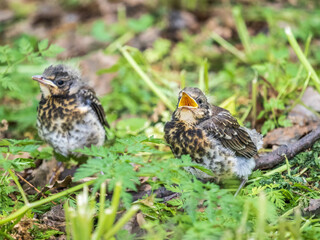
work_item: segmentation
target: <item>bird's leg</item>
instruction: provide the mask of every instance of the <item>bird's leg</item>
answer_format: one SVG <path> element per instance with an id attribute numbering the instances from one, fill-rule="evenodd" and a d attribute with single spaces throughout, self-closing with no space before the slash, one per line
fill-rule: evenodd
<path id="1" fill-rule="evenodd" d="M 235 198 L 239 193 L 242 188 L 243 188 L 247 181 L 247 178 L 243 178 L 241 183 L 236 192 L 234 196 Z"/>

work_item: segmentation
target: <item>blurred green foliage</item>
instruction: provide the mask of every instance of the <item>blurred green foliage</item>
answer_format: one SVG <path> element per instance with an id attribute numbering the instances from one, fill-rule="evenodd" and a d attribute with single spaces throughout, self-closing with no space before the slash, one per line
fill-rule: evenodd
<path id="1" fill-rule="evenodd" d="M 0 46 L 0 99 L 4 104 L 0 104 L 0 120 L 5 119 L 15 124 L 11 131 L 15 133 L 23 131 L 30 127 L 34 128 L 36 119 L 36 110 L 37 102 L 35 98 L 39 91 L 37 84 L 32 83 L 31 76 L 38 72 L 39 64 L 44 63 L 47 57 L 53 57 L 64 50 L 56 45 L 49 45 L 48 40 L 44 40 L 37 43 L 37 41 L 34 37 L 24 36 L 15 41 L 12 46 L 8 45 Z"/>
<path id="2" fill-rule="evenodd" d="M 179 32 L 179 40 L 172 41 L 164 34 L 169 27 L 165 11 L 184 9 L 195 13 L 202 12 L 205 18 L 211 1 L 160 1 L 163 5 L 155 7 L 150 3 L 152 11 L 135 18 L 128 17 L 124 6 L 118 7 L 117 23 L 109 24 L 99 18 L 94 19 L 87 32 L 101 43 L 109 43 L 108 48 L 98 50 L 118 56 L 118 63 L 107 69 L 102 69 L 96 74 L 117 73 L 111 84 L 112 91 L 100 99 L 113 128 L 109 133 L 111 141 L 102 148 L 87 148 L 79 151 L 90 156 L 89 161 L 78 169 L 76 179 L 95 175 L 99 177 L 94 190 L 99 188 L 101 182 L 110 179 L 109 190 L 113 190 L 116 182 L 123 181 L 123 189 L 138 190 L 141 177 L 147 177 L 153 192 L 163 185 L 179 196 L 165 203 L 153 195 L 138 200 L 145 222 L 142 226 L 145 231 L 144 238 L 174 239 L 320 239 L 320 224 L 318 216 L 301 216 L 300 210 L 308 206 L 309 199 L 319 199 L 319 142 L 309 151 L 301 153 L 289 161 L 287 165 L 282 165 L 271 171 L 254 171 L 241 196 L 236 199 L 226 190 L 213 183 L 202 183 L 184 171 L 182 167 L 194 165 L 187 156 L 180 159 L 174 159 L 163 141 L 148 136 L 155 135 L 162 137 L 163 124 L 170 118 L 171 112 L 157 93 L 161 92 L 170 102 L 176 103 L 178 91 L 182 85 L 205 88 L 208 79 L 208 96 L 211 103 L 226 107 L 248 126 L 257 118 L 260 122 L 257 126 L 264 135 L 274 128 L 291 126 L 287 116 L 293 106 L 299 103 L 306 86 L 315 86 L 305 68 L 298 60 L 288 42 L 283 26 L 290 25 L 310 64 L 318 71 L 320 60 L 319 47 L 320 12 L 317 8 L 308 10 L 304 1 L 297 1 L 298 7 L 283 6 L 279 8 L 247 4 L 241 8 L 228 9 L 238 21 L 231 29 L 231 36 L 223 42 L 213 37 L 211 30 L 201 25 L 198 34 L 190 33 L 187 27 Z M 35 36 L 21 36 L 8 45 L 0 46 L 0 118 L 9 121 L 8 135 L 12 138 L 36 137 L 35 129 L 38 86 L 31 79 L 32 74 L 38 74 L 48 65 L 47 58 L 53 58 L 63 50 L 55 45 L 49 45 L 47 40 L 38 41 Z M 34 159 L 52 159 L 52 149 L 37 150 L 41 143 L 33 140 L 4 140 L 0 141 L 1 150 L 0 163 L 1 182 L 0 187 L 0 215 L 4 217 L 23 206 L 22 201 L 14 186 L 10 185 L 13 179 L 8 175 L 8 170 L 21 171 L 33 166 Z M 151 90 L 133 66 L 118 50 L 129 41 L 134 42 L 146 31 L 153 27 L 159 30 L 159 36 L 151 45 L 141 47 L 144 51 L 130 47 L 126 48 L 137 65 L 153 82 L 157 90 Z M 70 10 L 91 4 L 86 0 L 59 1 Z M 122 191 L 121 199 L 127 209 L 132 205 L 131 195 L 126 191 Z M 117 238 L 128 239 L 130 234 L 124 230 L 118 233 Z M 52 205 L 46 205 L 32 211 L 41 214 Z M 26 158 L 15 156 L 27 152 L 31 156 Z M 0 232 L 10 232 L 10 227 L 4 226 Z M 47 232 L 40 236 L 49 236 L 56 233 Z M 253 24 L 262 24 L 261 28 L 253 28 Z M 14 202 L 9 194 L 15 194 L 17 198 Z M 254 90 L 252 83 L 256 78 L 257 84 Z M 37 227 L 30 231 L 36 236 Z M 131 165 L 137 166 L 137 172 Z M 36 196 L 27 196 L 33 200 Z M 21 12 L 20 17 L 27 16 Z"/>

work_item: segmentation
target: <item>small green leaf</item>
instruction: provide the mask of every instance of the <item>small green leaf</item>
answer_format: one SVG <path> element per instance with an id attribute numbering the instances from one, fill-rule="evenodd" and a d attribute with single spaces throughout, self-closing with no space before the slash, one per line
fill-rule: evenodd
<path id="1" fill-rule="evenodd" d="M 121 67 L 117 64 L 115 64 L 109 68 L 103 69 L 98 70 L 97 73 L 99 75 L 105 74 L 106 73 L 110 73 L 117 72 L 120 68 Z"/>
<path id="2" fill-rule="evenodd" d="M 270 120 L 265 121 L 261 129 L 262 134 L 264 135 L 269 131 L 274 129 L 275 127 L 275 122 L 274 124 L 273 120 L 272 120 L 268 119 Z"/>
<path id="3" fill-rule="evenodd" d="M 286 117 L 287 116 L 283 115 L 278 118 L 278 122 L 279 126 L 286 127 L 292 126 L 291 120 L 286 118 Z"/>
<path id="4" fill-rule="evenodd" d="M 0 146 L 7 146 L 11 145 L 10 141 L 7 140 L 7 139 L 4 139 L 0 140 Z"/>
<path id="5" fill-rule="evenodd" d="M 146 14 L 137 19 L 130 19 L 128 23 L 129 28 L 136 32 L 141 32 L 145 30 L 151 26 L 154 20 L 154 19 L 151 14 Z"/>
<path id="6" fill-rule="evenodd" d="M 20 53 L 25 55 L 30 54 L 33 50 L 33 48 L 29 40 L 25 38 L 23 38 L 19 40 L 19 49 Z"/>
<path id="7" fill-rule="evenodd" d="M 41 52 L 46 49 L 47 49 L 48 45 L 48 39 L 43 39 L 45 40 L 40 41 L 38 45 L 38 48 L 40 52 Z"/>
<path id="8" fill-rule="evenodd" d="M 4 77 L 0 79 L 1 84 L 4 89 L 9 89 L 7 90 L 14 91 L 12 90 L 18 91 L 19 89 L 16 83 L 12 81 L 12 79 L 8 77 Z"/>
<path id="9" fill-rule="evenodd" d="M 53 44 L 46 50 L 44 50 L 41 52 L 42 56 L 51 57 L 52 57 L 64 51 L 64 48 L 61 47 L 57 45 Z"/>
<path id="10" fill-rule="evenodd" d="M 106 26 L 104 21 L 102 20 L 99 20 L 95 21 L 92 27 L 92 32 L 91 32 L 93 37 L 98 40 L 102 42 L 108 42 L 112 40 L 112 37 L 110 33 L 106 30 Z"/>
<path id="11" fill-rule="evenodd" d="M 212 171 L 200 165 L 198 165 L 195 164 L 191 166 L 195 168 L 196 168 L 209 175 L 210 176 L 215 176 Z"/>

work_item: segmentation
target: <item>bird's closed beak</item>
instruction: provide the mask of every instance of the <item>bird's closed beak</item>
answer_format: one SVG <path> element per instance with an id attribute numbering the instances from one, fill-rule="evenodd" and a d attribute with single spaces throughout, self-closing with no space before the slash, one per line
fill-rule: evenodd
<path id="1" fill-rule="evenodd" d="M 184 107 L 193 108 L 198 108 L 198 105 L 194 99 L 186 93 L 184 92 L 182 92 L 182 96 L 179 103 L 178 108 Z"/>
<path id="2" fill-rule="evenodd" d="M 41 75 L 34 75 L 36 76 L 32 76 L 32 79 L 37 81 L 41 84 L 52 86 L 52 87 L 57 88 L 57 86 L 51 81 L 47 79 L 46 79 Z"/>

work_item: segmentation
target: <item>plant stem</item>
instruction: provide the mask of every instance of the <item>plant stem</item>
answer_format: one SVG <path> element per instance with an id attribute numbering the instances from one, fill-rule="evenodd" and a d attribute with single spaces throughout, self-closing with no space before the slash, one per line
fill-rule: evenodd
<path id="1" fill-rule="evenodd" d="M 315 71 L 308 60 L 307 59 L 305 55 L 302 51 L 294 36 L 293 35 L 290 27 L 286 27 L 285 29 L 285 33 L 291 46 L 295 52 L 301 62 L 307 71 L 308 72 L 310 72 L 316 88 L 320 93 L 320 80 Z"/>
<path id="2" fill-rule="evenodd" d="M 67 240 L 70 240 L 72 233 L 72 228 L 71 223 L 72 219 L 70 211 L 70 207 L 68 203 L 68 201 L 66 201 L 64 205 L 64 209 L 66 222 L 65 231 L 66 229 Z M 70 219 L 69 221 L 67 220 Z"/>
<path id="3" fill-rule="evenodd" d="M 254 128 L 256 124 L 257 112 L 257 106 L 256 108 L 257 104 L 257 74 L 255 71 L 255 76 L 253 80 L 252 81 L 252 124 Z"/>
<path id="4" fill-rule="evenodd" d="M 312 35 L 310 33 L 308 37 L 309 38 L 307 38 L 304 51 L 304 55 L 307 57 L 308 57 L 310 45 L 312 39 Z M 305 67 L 301 64 L 300 64 L 297 75 L 295 76 L 294 80 L 296 81 L 300 78 L 302 71 L 304 68 Z M 310 73 L 309 74 L 310 76 Z"/>
<path id="5" fill-rule="evenodd" d="M 300 229 L 301 233 L 302 232 L 304 228 L 305 228 L 311 224 L 311 221 L 310 220 L 306 220 L 302 227 Z"/>
<path id="6" fill-rule="evenodd" d="M 29 210 L 33 208 L 38 207 L 44 204 L 49 202 L 66 195 L 74 192 L 81 189 L 85 186 L 88 186 L 93 184 L 96 180 L 93 180 L 89 181 L 68 189 L 64 191 L 53 195 L 47 198 L 31 203 L 28 204 L 30 205 L 26 205 L 21 208 L 7 217 L 3 219 L 0 220 L 0 225 L 2 225 L 10 221 L 15 219 L 20 216 L 24 214 Z"/>
<path id="7" fill-rule="evenodd" d="M 208 94 L 209 90 L 208 72 L 208 63 L 207 59 L 206 59 L 202 61 L 199 72 L 199 88 L 207 94 Z"/>
<path id="8" fill-rule="evenodd" d="M 287 170 L 289 176 L 291 176 L 291 168 L 289 167 L 291 167 L 288 160 L 287 156 L 285 154 L 285 158 Z"/>
<path id="9" fill-rule="evenodd" d="M 251 105 L 249 106 L 248 106 L 246 111 L 242 116 L 240 119 L 240 123 L 241 121 L 243 123 L 248 116 L 252 108 L 252 105 Z"/>
<path id="10" fill-rule="evenodd" d="M 287 165 L 283 165 L 273 170 L 269 171 L 262 176 L 270 176 L 276 173 L 280 173 L 286 170 L 287 170 Z M 290 163 L 289 165 L 289 169 L 291 167 Z"/>
<path id="11" fill-rule="evenodd" d="M 111 206 L 112 212 L 110 216 L 107 220 L 105 227 L 106 228 L 106 232 L 110 231 L 114 222 L 118 208 L 120 200 L 121 190 L 122 190 L 122 186 L 121 182 L 117 182 L 115 186 L 112 198 Z"/>
<path id="12" fill-rule="evenodd" d="M 29 202 L 24 192 L 24 191 L 21 186 L 17 178 L 14 173 L 13 173 L 11 169 L 8 169 L 8 171 L 10 175 L 14 181 L 17 186 L 19 191 L 22 196 L 24 203 L 24 204 L 28 206 L 29 204 Z"/>
<path id="13" fill-rule="evenodd" d="M 279 217 L 284 218 L 285 218 L 293 213 L 295 209 L 299 209 L 301 206 L 299 205 L 295 207 L 291 209 L 290 209 Z"/>
<path id="14" fill-rule="evenodd" d="M 302 224 L 301 210 L 299 209 L 295 209 L 294 214 L 293 227 L 291 231 L 293 234 L 294 239 L 301 239 L 300 228 L 301 222 Z"/>
<path id="15" fill-rule="evenodd" d="M 237 230 L 236 233 L 236 240 L 242 240 L 246 231 L 246 226 L 248 218 L 249 210 L 249 203 L 247 200 L 244 204 L 243 211 L 241 219 L 240 225 Z"/>
<path id="16" fill-rule="evenodd" d="M 242 61 L 246 63 L 247 61 L 245 54 L 244 54 L 228 42 L 222 38 L 222 37 L 217 34 L 213 32 L 211 35 L 212 38 L 220 45 L 228 51 L 237 57 Z"/>
<path id="17" fill-rule="evenodd" d="M 266 209 L 266 204 L 267 204 L 266 200 L 266 196 L 264 192 L 261 192 L 259 198 L 258 207 L 259 205 L 259 210 L 257 216 L 256 234 L 256 239 L 261 240 L 265 239 L 265 227 Z"/>
<path id="18" fill-rule="evenodd" d="M 309 71 L 309 73 L 306 80 L 305 80 L 303 88 L 299 96 L 289 108 L 288 111 L 289 112 L 301 101 L 302 97 L 304 94 L 307 87 L 309 83 L 309 81 L 311 77 L 311 73 Z"/>
<path id="19" fill-rule="evenodd" d="M 174 111 L 175 109 L 174 105 L 172 103 L 162 92 L 151 80 L 142 70 L 140 67 L 128 52 L 126 47 L 120 47 L 119 49 L 120 51 L 132 67 L 142 79 L 150 88 L 161 100 L 170 110 Z"/>
<path id="20" fill-rule="evenodd" d="M 0 232 L 0 237 L 1 235 L 5 237 L 5 239 L 13 240 L 15 239 L 8 234 L 1 231 Z"/>
<path id="21" fill-rule="evenodd" d="M 100 203 L 99 210 L 99 214 L 97 227 L 95 232 L 93 235 L 92 240 L 95 240 L 100 239 L 102 234 L 103 234 L 104 226 L 105 225 L 103 220 L 104 220 L 105 213 L 104 213 L 106 190 L 106 182 L 104 182 L 101 184 L 100 191 L 100 198 L 99 205 Z"/>
<path id="22" fill-rule="evenodd" d="M 131 207 L 119 221 L 113 226 L 111 230 L 106 233 L 104 237 L 105 239 L 109 239 L 113 236 L 129 221 L 139 209 L 139 206 L 135 205 Z"/>
<path id="23" fill-rule="evenodd" d="M 19 216 L 21 217 L 16 218 L 16 220 L 12 222 L 12 224 L 11 225 L 7 225 L 6 228 L 7 232 L 11 231 L 14 226 L 19 222 L 20 222 L 20 221 L 23 216 Z"/>
<path id="24" fill-rule="evenodd" d="M 118 48 L 118 46 L 121 46 L 130 40 L 134 35 L 135 34 L 131 32 L 127 32 L 127 33 L 121 36 L 114 41 L 107 47 L 106 48 L 103 52 L 109 54 L 115 52 Z"/>
<path id="25" fill-rule="evenodd" d="M 204 89 L 206 94 L 210 93 L 209 92 L 209 75 L 208 73 L 209 69 L 209 65 L 207 59 L 205 59 L 203 65 L 204 63 Z"/>
<path id="26" fill-rule="evenodd" d="M 201 64 L 199 72 L 199 87 L 203 92 L 204 90 L 204 66 L 205 65 Z"/>
<path id="27" fill-rule="evenodd" d="M 244 47 L 246 54 L 247 58 L 249 56 L 252 52 L 250 44 L 250 40 L 248 31 L 243 18 L 241 14 L 241 8 L 239 7 L 234 7 L 232 10 L 233 16 L 235 20 L 236 28 L 239 35 L 241 41 Z"/>
<path id="28" fill-rule="evenodd" d="M 304 168 L 303 170 L 293 176 L 297 177 L 302 175 L 302 174 L 308 170 L 308 168 Z"/>
<path id="29" fill-rule="evenodd" d="M 117 14 L 118 22 L 122 24 L 125 24 L 127 21 L 127 16 L 126 9 L 123 5 L 119 5 L 117 9 Z"/>
<path id="30" fill-rule="evenodd" d="M 276 173 L 280 173 L 286 171 L 287 169 L 287 165 L 283 165 L 273 170 L 269 171 L 261 176 L 265 177 L 270 176 Z M 258 180 L 262 178 L 263 177 L 259 177 L 252 179 L 248 180 L 248 182 L 253 182 Z M 291 167 L 290 165 L 289 163 L 289 167 Z"/>
<path id="31" fill-rule="evenodd" d="M 180 88 L 183 89 L 186 87 L 186 72 L 187 71 L 183 70 L 180 72 Z"/>

